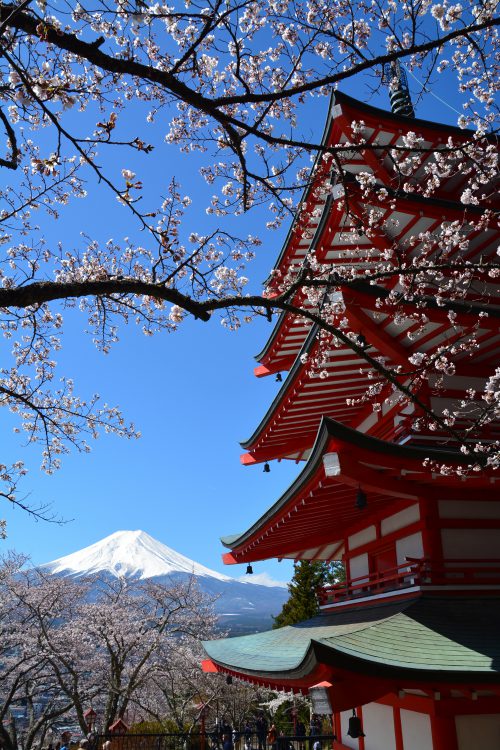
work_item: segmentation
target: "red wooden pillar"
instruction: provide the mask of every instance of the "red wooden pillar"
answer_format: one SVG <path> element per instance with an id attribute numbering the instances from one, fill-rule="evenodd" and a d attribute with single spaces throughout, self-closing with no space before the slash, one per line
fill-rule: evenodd
<path id="1" fill-rule="evenodd" d="M 342 737 L 341 718 L 340 712 L 334 712 L 333 717 L 333 731 L 336 736 L 339 743 L 342 741 Z"/>
<path id="2" fill-rule="evenodd" d="M 400 710 L 399 706 L 394 706 L 393 709 L 394 733 L 395 739 L 395 746 L 396 750 L 404 750 L 404 744 L 403 739 L 401 719 Z"/>
<path id="3" fill-rule="evenodd" d="M 459 750 L 456 728 L 455 718 L 451 716 L 432 715 L 431 718 L 431 727 L 433 746 L 434 750 Z"/>
<path id="4" fill-rule="evenodd" d="M 421 518 L 424 522 L 424 526 L 422 533 L 424 553 L 424 557 L 429 558 L 436 562 L 442 561 L 443 555 L 442 547 L 441 528 L 442 523 L 439 516 L 437 500 L 424 500 L 419 503 Z"/>

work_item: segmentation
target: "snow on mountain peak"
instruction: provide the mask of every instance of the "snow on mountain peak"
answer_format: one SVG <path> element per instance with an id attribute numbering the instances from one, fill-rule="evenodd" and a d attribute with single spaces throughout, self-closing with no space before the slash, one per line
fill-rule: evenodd
<path id="1" fill-rule="evenodd" d="M 52 573 L 82 576 L 105 572 L 115 576 L 135 577 L 144 579 L 176 573 L 184 573 L 226 581 L 234 580 L 229 577 L 209 569 L 193 561 L 160 542 L 141 530 L 133 531 L 118 531 L 79 551 L 60 558 L 41 566 Z"/>

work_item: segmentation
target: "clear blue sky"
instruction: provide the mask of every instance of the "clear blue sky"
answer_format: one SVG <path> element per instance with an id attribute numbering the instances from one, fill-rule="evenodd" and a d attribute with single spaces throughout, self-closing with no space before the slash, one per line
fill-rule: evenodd
<path id="1" fill-rule="evenodd" d="M 119 529 L 141 529 L 180 552 L 213 569 L 240 576 L 245 567 L 225 568 L 222 564 L 219 536 L 244 530 L 266 510 L 288 486 L 300 469 L 292 462 L 272 463 L 272 473 L 264 474 L 261 466 L 245 468 L 239 464 L 240 441 L 250 436 L 279 388 L 274 378 L 255 379 L 253 355 L 261 350 L 273 326 L 261 320 L 230 334 L 215 320 L 207 324 L 188 320 L 176 334 L 145 338 L 134 324 L 120 330 L 120 341 L 106 357 L 96 351 L 89 335 L 82 334 L 86 320 L 77 313 L 66 316 L 64 347 L 59 358 L 59 372 L 74 378 L 77 392 L 87 397 L 97 390 L 107 402 L 118 405 L 143 433 L 140 441 L 127 441 L 103 434 L 92 446 L 92 453 L 64 456 L 62 469 L 49 478 L 38 470 L 41 455 L 38 447 L 22 447 L 22 440 L 12 434 L 13 420 L 4 412 L 3 461 L 23 458 L 31 469 L 23 485 L 32 505 L 52 501 L 54 512 L 69 520 L 65 526 L 36 522 L 18 509 L 1 508 L 8 524 L 8 538 L 0 547 L 30 554 L 34 563 L 46 562 L 84 547 Z M 204 195 L 196 179 L 197 159 L 179 154 L 175 148 L 160 144 L 150 157 L 132 155 L 110 165 L 117 175 L 122 167 L 130 167 L 157 191 L 173 173 L 183 181 L 183 190 L 194 198 L 189 229 L 198 229 L 197 216 L 203 214 Z M 60 224 L 44 221 L 49 240 L 76 244 L 75 225 L 102 239 L 119 238 L 133 230 L 122 226 L 124 211 L 101 187 L 97 199 L 72 203 Z M 248 270 L 256 290 L 272 268 L 288 226 L 280 233 L 266 233 L 257 262 Z M 328 101 L 324 97 L 303 113 L 303 133 L 318 137 L 322 130 Z M 456 123 L 456 115 L 429 96 L 416 115 Z M 289 580 L 292 564 L 270 561 L 255 564 L 255 572 L 267 571 L 276 579 Z M 239 232 L 256 232 L 256 223 L 265 217 L 258 214 L 237 220 Z M 129 117 L 130 133 L 147 137 L 144 124 Z M 359 90 L 345 88 L 346 93 L 357 95 Z M 89 180 L 89 193 L 96 188 Z M 388 106 L 382 99 L 372 102 Z"/>

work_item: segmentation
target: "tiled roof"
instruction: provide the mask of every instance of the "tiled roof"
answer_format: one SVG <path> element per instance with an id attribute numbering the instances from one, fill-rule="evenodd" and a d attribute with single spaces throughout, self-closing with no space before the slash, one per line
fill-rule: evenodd
<path id="1" fill-rule="evenodd" d="M 384 671 L 407 670 L 413 673 L 432 672 L 448 673 L 448 677 L 462 673 L 478 674 L 490 678 L 500 673 L 500 598 L 473 599 L 457 598 L 421 597 L 416 599 L 376 606 L 322 614 L 311 620 L 292 626 L 253 635 L 205 642 L 204 647 L 210 658 L 222 667 L 244 674 L 266 676 L 270 679 L 296 679 L 309 673 L 317 663 L 322 662 L 335 666 L 337 662 L 345 667 L 351 662 L 356 665 L 357 671 L 385 667 Z"/>

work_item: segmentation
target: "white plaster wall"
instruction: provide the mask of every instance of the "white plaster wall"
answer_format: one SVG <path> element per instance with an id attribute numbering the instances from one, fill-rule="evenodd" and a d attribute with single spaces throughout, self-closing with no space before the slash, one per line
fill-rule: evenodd
<path id="1" fill-rule="evenodd" d="M 472 501 L 457 501 L 445 500 L 438 503 L 440 518 L 447 518 L 500 519 L 500 503 L 496 502 L 480 501 L 476 500 Z"/>
<path id="2" fill-rule="evenodd" d="M 358 750 L 359 746 L 359 740 L 347 736 L 349 718 L 352 716 L 352 711 L 345 711 L 341 713 L 341 721 L 342 743 L 344 746 Z"/>
<path id="3" fill-rule="evenodd" d="M 381 534 L 386 535 L 394 532 L 420 520 L 420 512 L 418 504 L 415 504 L 405 509 L 382 520 L 381 525 Z"/>
<path id="4" fill-rule="evenodd" d="M 439 748 L 433 748 L 430 717 L 428 715 L 408 710 L 402 710 L 400 711 L 404 750 L 439 750 Z"/>
<path id="5" fill-rule="evenodd" d="M 456 722 L 458 745 L 459 750 L 469 750 L 474 747 L 480 750 L 497 750 L 500 746 L 500 714 L 493 715 L 468 715 L 456 717 Z"/>
<path id="6" fill-rule="evenodd" d="M 374 703 L 363 705 L 362 711 L 363 715 L 363 730 L 366 735 L 365 742 L 365 750 L 396 750 L 394 731 L 393 707 Z"/>
<path id="7" fill-rule="evenodd" d="M 374 525 L 372 525 L 348 537 L 348 546 L 350 550 L 354 549 L 362 545 L 375 540 L 376 538 L 376 529 Z"/>
<path id="8" fill-rule="evenodd" d="M 500 559 L 500 529 L 488 529 L 443 529 L 441 533 L 443 550 L 443 555 L 445 559 L 478 559 L 487 558 Z"/>
<path id="9" fill-rule="evenodd" d="M 396 541 L 396 547 L 397 563 L 399 565 L 405 562 L 406 557 L 416 558 L 418 559 L 424 556 L 422 535 L 420 531 L 414 534 Z"/>
<path id="10" fill-rule="evenodd" d="M 351 558 L 349 561 L 349 570 L 350 578 L 357 578 L 363 576 L 367 576 L 369 572 L 369 566 L 368 555 L 367 553 Z M 364 581 L 359 581 L 356 583 L 361 583 Z"/>

